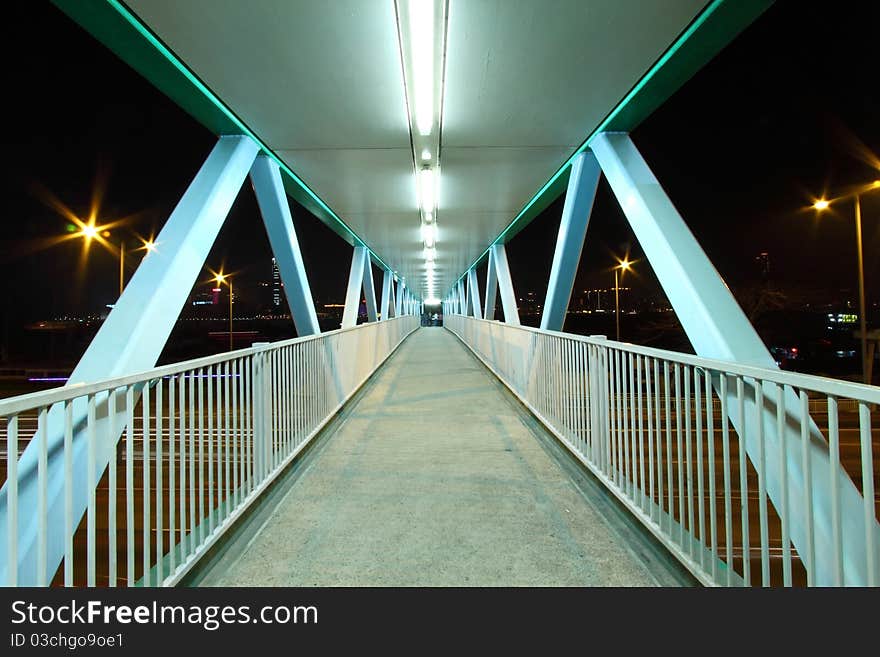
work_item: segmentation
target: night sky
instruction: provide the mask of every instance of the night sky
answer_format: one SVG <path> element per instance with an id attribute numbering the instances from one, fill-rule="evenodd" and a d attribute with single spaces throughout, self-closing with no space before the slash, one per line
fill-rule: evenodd
<path id="1" fill-rule="evenodd" d="M 852 297 L 856 283 L 854 234 L 850 206 L 841 204 L 837 212 L 819 221 L 805 207 L 825 189 L 831 194 L 880 177 L 875 153 L 880 153 L 880 91 L 876 82 L 876 47 L 880 2 L 778 2 L 633 133 L 633 139 L 722 275 L 733 289 L 759 278 L 754 258 L 761 250 L 770 252 L 772 283 L 797 295 L 813 294 L 841 301 Z M 87 215 L 95 190 L 102 190 L 100 216 L 112 220 L 127 217 L 126 239 L 157 233 L 216 140 L 213 136 L 48 2 L 21 2 L 7 7 L 0 46 L 4 51 L 4 228 L 0 252 L 5 321 L 11 324 L 68 313 L 87 314 L 116 299 L 117 256 L 94 247 L 85 268 L 77 267 L 81 245 L 73 240 L 48 247 L 48 240 L 64 233 L 67 222 L 48 202 L 54 197 L 80 216 Z M 265 279 L 270 253 L 252 190 L 245 184 L 206 264 L 238 272 L 242 282 Z M 642 256 L 604 179 L 593 213 L 578 278 L 578 287 L 609 286 L 614 255 Z M 321 302 L 343 300 L 351 247 L 290 200 L 314 295 Z M 560 198 L 508 245 L 516 291 L 544 293 L 562 206 Z M 877 251 L 880 240 L 880 191 L 863 201 L 868 302 L 880 298 Z M 648 295 L 659 290 L 644 260 L 632 285 Z"/>

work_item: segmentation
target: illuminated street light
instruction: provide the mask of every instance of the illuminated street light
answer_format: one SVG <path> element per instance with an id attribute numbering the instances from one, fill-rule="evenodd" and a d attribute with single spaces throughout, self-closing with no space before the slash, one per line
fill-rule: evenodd
<path id="1" fill-rule="evenodd" d="M 229 288 L 229 351 L 233 351 L 233 333 L 232 329 L 233 325 L 233 287 L 231 279 L 229 275 L 224 275 L 221 271 L 215 275 L 214 281 L 219 285 L 226 283 Z"/>
<path id="2" fill-rule="evenodd" d="M 616 336 L 616 340 L 620 341 L 619 303 L 619 279 L 624 272 L 631 271 L 632 262 L 628 260 L 628 256 L 621 260 L 618 260 L 618 265 L 614 267 L 615 283 L 615 302 Z"/>
<path id="3" fill-rule="evenodd" d="M 861 215 L 860 194 L 880 189 L 880 180 L 876 180 L 864 186 L 856 193 L 831 199 L 835 202 L 852 197 L 854 202 L 854 214 L 856 234 L 859 298 L 859 306 L 861 342 L 862 376 L 864 383 L 869 384 L 871 379 L 870 366 L 867 355 L 867 338 L 864 269 Z M 819 212 L 829 209 L 832 201 L 824 199 L 817 199 L 811 207 Z"/>

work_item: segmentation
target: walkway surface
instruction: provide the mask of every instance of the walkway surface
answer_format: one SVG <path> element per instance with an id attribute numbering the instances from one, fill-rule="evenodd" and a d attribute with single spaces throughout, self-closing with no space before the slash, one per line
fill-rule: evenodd
<path id="1" fill-rule="evenodd" d="M 451 333 L 441 328 L 423 328 L 408 338 L 351 404 L 336 433 L 323 443 L 308 466 L 294 479 L 264 525 L 234 557 L 227 557 L 200 584 L 227 586 L 441 585 L 488 586 L 501 585 L 652 586 L 658 583 L 646 566 L 542 444 L 518 403 Z"/>

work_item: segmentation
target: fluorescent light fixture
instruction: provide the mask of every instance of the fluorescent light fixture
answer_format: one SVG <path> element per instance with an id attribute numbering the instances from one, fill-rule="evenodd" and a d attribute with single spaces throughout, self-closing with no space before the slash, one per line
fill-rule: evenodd
<path id="1" fill-rule="evenodd" d="M 424 223 L 421 227 L 421 236 L 424 243 L 425 247 L 432 248 L 436 244 L 437 232 L 436 224 L 430 223 Z"/>
<path id="2" fill-rule="evenodd" d="M 416 127 L 422 136 L 430 135 L 434 121 L 434 0 L 409 0 L 408 7 L 411 57 L 414 92 L 414 110 Z"/>
<path id="3" fill-rule="evenodd" d="M 424 222 L 428 224 L 432 223 L 434 218 L 432 212 L 426 212 L 424 218 Z"/>
<path id="4" fill-rule="evenodd" d="M 434 262 L 436 255 L 436 248 L 425 248 L 424 253 L 425 258 L 427 262 Z"/>
<path id="5" fill-rule="evenodd" d="M 434 171 L 429 168 L 421 169 L 419 176 L 420 196 L 421 207 L 422 211 L 426 213 L 433 212 L 435 205 L 434 195 L 435 183 L 435 178 Z"/>
<path id="6" fill-rule="evenodd" d="M 422 150 L 421 157 L 426 162 L 431 160 L 431 155 L 430 150 L 426 148 Z"/>

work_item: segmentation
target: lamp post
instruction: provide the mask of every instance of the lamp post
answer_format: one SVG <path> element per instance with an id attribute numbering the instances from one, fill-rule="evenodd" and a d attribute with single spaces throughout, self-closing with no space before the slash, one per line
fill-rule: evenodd
<path id="1" fill-rule="evenodd" d="M 860 331 L 861 335 L 860 341 L 861 347 L 862 379 L 865 384 L 870 384 L 870 369 L 867 354 L 867 339 L 864 271 L 860 194 L 864 191 L 875 189 L 880 189 L 880 180 L 876 180 L 864 190 L 858 192 L 852 195 L 854 202 L 854 215 L 856 235 L 858 278 Z M 822 198 L 815 201 L 812 207 L 818 212 L 828 209 L 832 201 Z M 841 197 L 834 200 L 841 200 L 848 197 Z"/>
<path id="2" fill-rule="evenodd" d="M 619 280 L 623 272 L 629 271 L 631 268 L 631 263 L 626 256 L 623 260 L 618 260 L 619 264 L 614 267 L 615 283 L 615 309 L 616 331 L 616 340 L 620 342 L 620 328 L 619 313 L 620 309 L 619 304 Z"/>
<path id="3" fill-rule="evenodd" d="M 233 324 L 233 287 L 231 279 L 228 275 L 225 275 L 221 272 L 215 276 L 215 280 L 218 285 L 224 283 L 228 284 L 229 290 L 229 351 L 233 351 L 233 334 L 232 330 Z"/>

